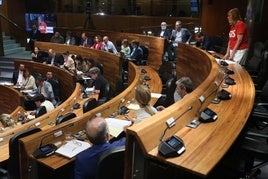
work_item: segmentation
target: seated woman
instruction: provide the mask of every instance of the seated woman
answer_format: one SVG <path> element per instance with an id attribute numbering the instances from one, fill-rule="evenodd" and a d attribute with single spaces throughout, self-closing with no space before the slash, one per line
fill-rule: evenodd
<path id="1" fill-rule="evenodd" d="M 94 42 L 92 46 L 90 47 L 97 50 L 101 50 L 103 44 L 102 39 L 100 35 L 96 35 L 94 38 Z"/>
<path id="2" fill-rule="evenodd" d="M 154 107 L 150 105 L 151 98 L 151 94 L 150 90 L 147 85 L 140 85 L 136 87 L 135 92 L 135 99 L 138 104 L 140 108 L 141 109 L 135 110 L 136 120 L 134 117 L 127 114 L 125 117 L 129 120 L 135 124 L 136 123 L 138 123 L 153 115 L 157 113 L 157 111 Z"/>
<path id="3" fill-rule="evenodd" d="M 78 76 L 82 76 L 81 75 L 86 73 L 87 69 L 86 61 L 83 59 L 81 55 L 77 55 L 74 57 L 75 61 L 76 73 Z"/>
<path id="4" fill-rule="evenodd" d="M 121 51 L 125 57 L 130 57 L 131 50 L 129 44 L 128 40 L 127 39 L 123 39 L 122 42 L 121 49 L 120 53 Z"/>
<path id="5" fill-rule="evenodd" d="M 27 68 L 26 67 L 23 71 L 23 75 L 25 80 L 22 85 L 21 88 L 23 90 L 33 90 L 37 89 L 36 82 L 35 83 L 35 78 L 32 76 Z"/>
<path id="6" fill-rule="evenodd" d="M 14 120 L 13 120 L 9 114 L 4 114 L 4 113 L 0 115 L 0 121 L 2 124 L 3 128 L 10 127 L 14 126 L 15 124 Z"/>
<path id="7" fill-rule="evenodd" d="M 67 51 L 63 53 L 64 61 L 63 67 L 67 70 L 72 73 L 75 73 L 75 65 L 74 61 L 69 54 L 69 52 Z"/>
<path id="8" fill-rule="evenodd" d="M 31 53 L 32 59 L 35 63 L 36 62 L 42 63 L 46 60 L 44 59 L 48 57 L 48 53 L 46 52 L 40 51 L 39 47 L 35 47 L 33 52 Z"/>
<path id="9" fill-rule="evenodd" d="M 108 83 L 108 82 L 102 75 L 99 68 L 97 67 L 92 67 L 89 71 L 89 73 L 88 71 L 90 77 L 94 80 L 93 84 L 94 88 L 94 92 L 98 94 L 99 94 L 99 99 L 101 99 L 105 97 L 106 97 L 106 86 Z"/>

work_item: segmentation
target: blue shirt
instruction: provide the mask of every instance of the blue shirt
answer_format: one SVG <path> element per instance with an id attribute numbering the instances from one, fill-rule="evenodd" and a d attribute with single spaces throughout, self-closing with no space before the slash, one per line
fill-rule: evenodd
<path id="1" fill-rule="evenodd" d="M 99 157 L 102 153 L 103 152 L 109 149 L 125 145 L 126 138 L 124 137 L 120 139 L 115 141 L 112 143 L 107 143 L 98 145 L 94 145 L 91 147 L 82 152 L 77 155 L 75 161 L 74 178 L 77 179 L 95 179 L 97 164 Z"/>

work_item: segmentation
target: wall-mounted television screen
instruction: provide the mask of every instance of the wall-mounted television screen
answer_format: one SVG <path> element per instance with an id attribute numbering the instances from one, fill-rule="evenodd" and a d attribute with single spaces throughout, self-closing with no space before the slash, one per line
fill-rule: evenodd
<path id="1" fill-rule="evenodd" d="M 41 34 L 54 33 L 54 29 L 56 26 L 56 15 L 54 14 L 50 14 L 26 13 L 25 16 L 26 29 L 27 31 L 31 31 L 33 26 L 35 25 L 37 27 Z"/>
<path id="2" fill-rule="evenodd" d="M 199 5 L 198 0 L 190 0 L 190 6 L 191 12 L 198 12 L 199 10 Z"/>

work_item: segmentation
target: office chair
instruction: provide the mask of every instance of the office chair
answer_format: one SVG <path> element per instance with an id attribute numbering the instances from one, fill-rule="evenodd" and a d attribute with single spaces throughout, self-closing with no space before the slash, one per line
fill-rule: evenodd
<path id="1" fill-rule="evenodd" d="M 77 116 L 76 115 L 75 113 L 68 112 L 70 113 L 67 113 L 61 116 L 57 117 L 56 121 L 56 125 L 57 125 L 64 122 L 69 120 Z"/>
<path id="2" fill-rule="evenodd" d="M 263 57 L 264 48 L 264 44 L 261 42 L 255 42 L 254 45 L 253 49 L 253 53 L 251 57 L 248 57 L 248 58 L 246 62 L 245 66 L 247 70 L 250 74 L 256 74 L 258 70 L 261 67 L 259 66 L 261 61 Z"/>
<path id="3" fill-rule="evenodd" d="M 97 166 L 96 179 L 123 179 L 124 173 L 124 160 L 125 146 L 119 146 L 121 147 L 116 147 L 116 148 L 105 151 L 101 154 L 98 160 Z"/>
<path id="4" fill-rule="evenodd" d="M 140 65 L 147 65 L 148 56 L 149 54 L 149 50 L 148 46 L 140 45 L 140 46 L 143 51 L 143 60 L 142 58 L 140 63 L 142 64 Z"/>
<path id="5" fill-rule="evenodd" d="M 19 139 L 30 135 L 40 131 L 42 130 L 39 128 L 30 128 L 26 130 L 16 134 L 9 140 L 9 157 L 7 163 L 7 170 L 3 169 L 1 169 L 1 172 L 5 175 L 0 175 L 1 179 L 3 176 L 4 178 L 15 179 L 20 179 L 20 166 L 19 147 Z"/>
<path id="6" fill-rule="evenodd" d="M 176 79 L 174 78 L 169 79 L 166 83 L 165 88 L 166 88 L 164 92 L 163 94 L 162 92 L 162 95 L 157 101 L 154 106 L 156 107 L 158 106 L 162 106 L 167 107 L 174 103 L 174 92 L 176 88 Z"/>
<path id="7" fill-rule="evenodd" d="M 100 105 L 108 101 L 112 98 L 112 89 L 109 83 L 107 83 L 105 87 L 105 96 L 99 99 L 98 101 L 98 105 Z"/>
<path id="8" fill-rule="evenodd" d="M 39 106 L 36 111 L 35 116 L 35 118 L 42 116 L 43 114 L 47 113 L 46 107 L 44 106 Z"/>
<path id="9" fill-rule="evenodd" d="M 162 82 L 162 94 L 166 94 L 165 89 L 166 91 L 166 87 L 167 81 L 171 79 L 171 78 L 175 78 L 176 80 L 176 64 L 174 62 L 168 61 L 163 61 L 159 69 L 159 72 L 158 72 Z"/>
<path id="10" fill-rule="evenodd" d="M 255 105 L 252 111 L 245 130 L 241 144 L 241 147 L 246 156 L 245 161 L 245 165 L 244 169 L 246 177 L 252 177 L 257 175 L 261 172 L 260 168 L 268 164 L 268 80 L 267 80 L 261 92 L 257 97 Z M 256 164 L 253 163 L 257 161 L 261 163 Z"/>
<path id="11" fill-rule="evenodd" d="M 95 98 L 89 98 L 83 105 L 83 113 L 85 113 L 95 108 L 96 106 L 97 108 L 97 102 Z"/>

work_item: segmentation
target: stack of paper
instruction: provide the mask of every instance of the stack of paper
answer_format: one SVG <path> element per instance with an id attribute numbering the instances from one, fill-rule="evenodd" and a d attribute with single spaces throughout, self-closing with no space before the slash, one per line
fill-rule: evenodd
<path id="1" fill-rule="evenodd" d="M 106 121 L 108 125 L 110 135 L 114 136 L 115 137 L 116 137 L 123 131 L 125 126 L 129 126 L 131 125 L 131 121 L 119 119 L 111 118 L 105 118 Z"/>

